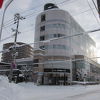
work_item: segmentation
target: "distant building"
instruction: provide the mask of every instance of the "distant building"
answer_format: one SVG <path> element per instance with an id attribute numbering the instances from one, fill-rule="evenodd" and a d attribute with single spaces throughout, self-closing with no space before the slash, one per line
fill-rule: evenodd
<path id="1" fill-rule="evenodd" d="M 29 45 L 21 42 L 17 42 L 17 45 L 22 47 L 16 47 L 16 51 L 18 54 L 16 57 L 16 59 L 20 59 L 25 58 L 33 57 L 33 48 Z M 5 53 L 6 52 L 2 53 L 2 62 L 11 63 L 13 60 L 13 54 L 14 50 L 13 49 L 14 44 L 12 41 L 11 43 L 7 43 L 3 45 L 3 50 L 9 49 L 9 51 Z M 21 46 L 21 45 L 25 45 L 26 46 Z"/>
<path id="2" fill-rule="evenodd" d="M 95 51 L 96 47 L 95 48 L 95 43 L 92 39 L 88 34 L 85 34 L 85 32 L 81 27 L 73 18 L 68 12 L 60 9 L 54 4 L 50 3 L 49 3 L 44 6 L 44 11 L 37 16 L 35 28 L 35 44 L 34 46 L 35 48 L 43 50 L 44 52 L 43 56 L 41 55 L 43 61 L 42 62 L 38 59 L 41 59 L 39 58 L 36 60 L 38 65 L 37 66 L 37 82 L 41 84 L 69 84 L 70 82 L 78 80 L 79 81 L 84 81 L 84 77 L 86 77 L 86 80 L 91 81 L 89 80 L 93 81 L 97 79 L 96 78 L 92 79 L 90 79 L 93 75 L 100 77 L 100 73 L 98 71 L 98 75 L 92 73 L 91 71 L 92 65 L 95 69 L 96 66 L 99 70 L 100 65 L 95 62 L 98 60 L 94 59 L 93 60 L 89 59 L 92 58 L 96 57 Z M 78 59 L 75 58 L 79 57 L 78 58 Z M 38 66 L 41 65 L 41 67 Z M 77 72 L 80 71 L 80 73 Z M 66 38 L 61 38 L 64 37 Z"/>

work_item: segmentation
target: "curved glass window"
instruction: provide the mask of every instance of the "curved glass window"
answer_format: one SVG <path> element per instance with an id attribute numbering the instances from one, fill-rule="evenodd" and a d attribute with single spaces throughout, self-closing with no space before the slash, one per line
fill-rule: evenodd
<path id="1" fill-rule="evenodd" d="M 64 45 L 57 44 L 59 45 L 53 44 L 55 45 L 47 45 L 43 46 L 45 45 L 41 46 L 40 45 L 40 49 L 44 49 L 42 50 L 49 49 L 62 49 L 66 50 L 66 46 Z"/>
<path id="2" fill-rule="evenodd" d="M 66 35 L 58 33 L 56 34 L 51 34 L 47 35 L 47 38 L 53 38 L 65 36 Z"/>
<path id="3" fill-rule="evenodd" d="M 65 20 L 57 19 L 53 19 L 51 20 L 47 20 L 47 22 L 57 22 L 60 21 L 58 22 L 69 23 Z"/>
<path id="4" fill-rule="evenodd" d="M 66 35 L 58 33 L 57 34 L 53 34 L 41 35 L 40 37 L 40 41 L 47 40 L 45 39 L 55 38 L 59 37 L 66 36 Z"/>
<path id="5" fill-rule="evenodd" d="M 40 49 L 45 50 L 46 49 L 45 46 L 40 46 Z"/>
<path id="6" fill-rule="evenodd" d="M 49 28 L 56 28 L 65 29 L 67 27 L 65 26 L 67 25 L 58 23 L 56 24 L 49 24 L 44 27 Z"/>

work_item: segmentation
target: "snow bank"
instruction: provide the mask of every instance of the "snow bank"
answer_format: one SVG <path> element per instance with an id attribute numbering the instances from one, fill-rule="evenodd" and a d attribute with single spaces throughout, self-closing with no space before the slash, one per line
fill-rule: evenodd
<path id="1" fill-rule="evenodd" d="M 67 86 L 37 86 L 32 83 L 18 83 L 20 84 L 9 83 L 7 77 L 1 76 L 0 77 L 0 100 L 100 100 L 100 85 L 84 86 L 79 85 Z"/>

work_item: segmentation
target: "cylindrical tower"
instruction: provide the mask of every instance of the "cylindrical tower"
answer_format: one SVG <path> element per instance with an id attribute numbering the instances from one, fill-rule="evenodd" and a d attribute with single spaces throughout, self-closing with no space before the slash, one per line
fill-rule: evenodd
<path id="1" fill-rule="evenodd" d="M 46 41 L 44 44 L 42 41 L 49 40 L 54 38 L 58 38 L 63 36 L 67 36 L 71 35 L 71 30 L 70 25 L 71 21 L 70 18 L 71 20 L 69 13 L 65 11 L 60 9 L 55 5 L 51 3 L 49 3 L 44 6 L 44 12 L 40 13 L 37 17 L 36 21 L 35 34 L 35 42 L 41 41 L 40 42 L 41 43 L 36 43 L 35 46 L 35 48 L 40 48 L 44 50 L 45 50 L 46 55 L 48 55 L 50 57 L 56 57 L 57 55 L 57 59 L 59 57 L 67 57 L 65 56 L 69 57 L 70 55 L 70 39 L 61 39 L 50 41 Z"/>
<path id="2" fill-rule="evenodd" d="M 44 75 L 40 77 L 43 77 L 44 84 L 49 84 L 49 80 L 53 84 L 59 83 L 63 79 L 65 85 L 66 83 L 66 81 L 72 81 L 73 70 L 76 70 L 73 66 L 72 60 L 74 60 L 74 55 L 78 56 L 79 57 L 84 56 L 93 57 L 94 55 L 93 51 L 95 46 L 95 44 L 93 40 L 89 37 L 89 35 L 84 34 L 84 31 L 80 26 L 67 11 L 62 10 L 58 8 L 55 4 L 49 3 L 44 6 L 44 11 L 37 16 L 35 30 L 35 44 L 34 46 L 35 48 L 44 50 L 44 54 L 43 57 L 45 58 L 43 64 Z M 59 82 L 58 80 L 59 78 Z"/>

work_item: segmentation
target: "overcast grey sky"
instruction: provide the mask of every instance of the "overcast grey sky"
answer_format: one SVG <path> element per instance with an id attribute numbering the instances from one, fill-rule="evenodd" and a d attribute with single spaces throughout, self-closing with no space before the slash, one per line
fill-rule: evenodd
<path id="1" fill-rule="evenodd" d="M 22 21 L 20 21 L 19 31 L 22 33 L 18 35 L 18 39 L 16 40 L 27 43 L 31 43 L 34 42 L 34 29 L 36 16 L 41 12 L 43 11 L 43 7 L 45 3 L 51 2 L 57 4 L 58 4 L 59 8 L 64 10 L 68 11 L 81 26 L 85 31 L 93 30 L 99 28 L 100 28 L 100 20 L 97 12 L 93 4 L 92 0 L 18 0 L 13 0 L 13 1 L 6 11 L 5 20 L 4 24 L 5 26 L 3 30 L 2 37 L 2 39 L 7 37 L 13 34 L 14 34 L 11 30 L 11 28 L 16 28 L 15 24 L 14 26 L 13 23 L 13 18 L 15 13 L 19 13 L 24 17 L 26 17 L 26 19 Z M 98 32 L 93 33 L 89 34 L 95 41 L 97 45 L 97 56 L 100 56 L 100 33 Z M 5 41 L 0 44 L 1 47 L 3 43 L 14 41 L 14 37 Z M 4 4 L 2 9 L 0 9 L 0 21 L 1 23 L 2 12 L 3 14 L 3 9 L 5 6 L 5 4 Z M 96 3 L 96 0 L 93 1 Z M 6 3 L 7 0 L 5 0 Z M 89 3 L 88 5 L 88 1 L 89 1 Z M 90 4 L 90 7 L 89 5 Z"/>

